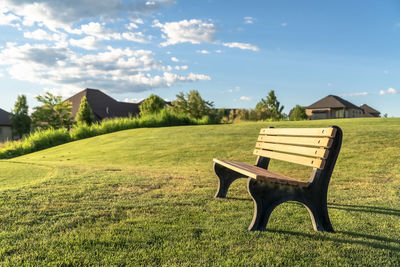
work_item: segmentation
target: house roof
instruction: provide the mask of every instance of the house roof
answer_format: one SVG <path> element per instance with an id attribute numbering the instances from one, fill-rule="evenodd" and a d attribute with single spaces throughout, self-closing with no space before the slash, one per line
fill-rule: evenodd
<path id="1" fill-rule="evenodd" d="M 82 91 L 71 97 L 66 100 L 72 102 L 72 116 L 75 117 L 79 109 L 82 98 L 85 96 L 97 120 L 101 120 L 105 118 L 120 117 L 127 117 L 130 115 L 135 115 L 139 113 L 139 104 L 131 103 L 119 102 L 97 89 L 86 88 Z"/>
<path id="2" fill-rule="evenodd" d="M 6 111 L 0 108 L 0 125 L 3 126 L 11 126 L 10 115 L 11 114 Z"/>
<path id="3" fill-rule="evenodd" d="M 329 108 L 347 108 L 360 109 L 359 107 L 342 98 L 338 96 L 332 95 L 328 95 L 327 97 L 323 98 L 320 100 L 305 108 L 310 109 Z"/>
<path id="4" fill-rule="evenodd" d="M 361 106 L 359 107 L 364 110 L 364 113 L 376 114 L 380 114 L 380 112 L 374 109 L 366 104 L 364 104 Z"/>

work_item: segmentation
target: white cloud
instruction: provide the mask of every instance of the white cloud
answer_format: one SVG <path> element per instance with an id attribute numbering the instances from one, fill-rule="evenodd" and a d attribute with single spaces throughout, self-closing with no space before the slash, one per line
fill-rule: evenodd
<path id="1" fill-rule="evenodd" d="M 146 38 L 142 32 L 125 32 L 121 33 L 115 32 L 110 29 L 105 28 L 105 23 L 93 22 L 89 22 L 91 23 L 85 24 L 80 26 L 80 28 L 72 29 L 68 27 L 65 30 L 71 34 L 81 35 L 84 34 L 95 37 L 100 40 L 120 40 L 124 39 L 130 41 L 142 43 L 148 42 Z"/>
<path id="2" fill-rule="evenodd" d="M 163 71 L 163 67 L 159 61 L 155 59 L 152 51 L 147 50 L 117 49 L 108 46 L 106 51 L 97 53 L 84 55 L 76 53 L 67 48 L 62 48 L 45 45 L 32 45 L 28 44 L 19 46 L 14 43 L 8 43 L 6 47 L 0 50 L 0 65 L 6 66 L 9 75 L 13 78 L 19 80 L 27 81 L 43 85 L 50 88 L 57 88 L 55 92 L 63 94 L 69 94 L 87 87 L 102 88 L 110 92 L 120 93 L 123 92 L 138 92 L 156 88 L 162 88 L 169 87 L 176 83 L 183 82 L 193 82 L 212 79 L 207 75 L 191 73 L 187 75 L 181 75 L 167 71 Z"/>
<path id="3" fill-rule="evenodd" d="M 122 38 L 120 33 L 116 33 L 104 27 L 105 23 L 101 24 L 98 22 L 90 22 L 90 23 L 82 25 L 77 29 L 72 29 L 68 27 L 65 30 L 71 34 L 75 34 L 80 35 L 84 34 L 88 35 L 93 36 L 101 40 L 110 40 L 112 39 L 121 40 Z"/>
<path id="4" fill-rule="evenodd" d="M 171 61 L 176 62 L 180 62 L 178 61 L 180 60 L 175 57 L 171 57 Z"/>
<path id="5" fill-rule="evenodd" d="M 391 94 L 396 94 L 398 93 L 396 89 L 392 88 L 388 88 L 387 90 L 380 90 L 380 95 Z"/>
<path id="6" fill-rule="evenodd" d="M 175 66 L 175 69 L 178 70 L 187 70 L 188 68 L 188 66 L 187 65 L 184 65 L 180 66 Z"/>
<path id="7" fill-rule="evenodd" d="M 75 39 L 71 38 L 69 41 L 69 43 L 73 46 L 82 48 L 88 50 L 94 50 L 98 49 L 98 45 L 96 39 L 92 36 L 87 36 L 87 37 L 80 39 Z"/>
<path id="8" fill-rule="evenodd" d="M 257 46 L 246 43 L 232 42 L 228 43 L 223 43 L 223 47 L 224 46 L 232 48 L 238 48 L 244 50 L 260 51 L 259 50 L 259 48 Z"/>
<path id="9" fill-rule="evenodd" d="M 129 30 L 139 29 L 137 28 L 139 28 L 138 24 L 144 24 L 144 22 L 141 18 L 137 18 L 135 19 L 131 19 L 131 22 L 128 24 L 124 26 Z"/>
<path id="10" fill-rule="evenodd" d="M 245 101 L 251 101 L 251 97 L 246 96 L 242 96 L 241 95 L 240 100 Z"/>
<path id="11" fill-rule="evenodd" d="M 125 98 L 123 102 L 132 103 L 138 103 L 144 100 L 146 98 Z"/>
<path id="12" fill-rule="evenodd" d="M 253 24 L 255 20 L 255 18 L 249 16 L 245 16 L 247 17 L 244 17 L 244 23 L 247 24 Z"/>
<path id="13" fill-rule="evenodd" d="M 24 25 L 32 26 L 35 23 L 42 24 L 53 30 L 57 28 L 64 28 L 78 22 L 89 19 L 98 18 L 108 18 L 118 16 L 122 14 L 132 15 L 139 14 L 144 14 L 157 11 L 162 4 L 174 3 L 174 0 L 155 0 L 150 2 L 141 0 L 134 1 L 112 0 L 104 0 L 100 1 L 96 0 L 38 0 L 34 1 L 30 0 L 2 0 L 0 3 L 0 8 L 8 10 L 18 16 L 22 17 Z"/>
<path id="14" fill-rule="evenodd" d="M 282 28 L 283 27 L 285 27 L 289 24 L 286 22 L 285 22 L 281 23 Z"/>
<path id="15" fill-rule="evenodd" d="M 58 33 L 51 34 L 41 29 L 39 29 L 32 32 L 24 32 L 24 37 L 30 39 L 42 40 L 53 41 L 62 41 L 66 39 L 66 35 L 64 34 L 56 34 Z"/>
<path id="16" fill-rule="evenodd" d="M 131 19 L 132 22 L 136 24 L 144 24 L 144 21 L 140 18 L 134 18 L 136 19 Z"/>
<path id="17" fill-rule="evenodd" d="M 202 54 L 210 54 L 210 52 L 206 50 L 198 50 L 195 52 Z"/>
<path id="18" fill-rule="evenodd" d="M 168 22 L 163 24 L 156 20 L 152 23 L 154 27 L 159 27 L 163 33 L 163 38 L 167 40 L 160 45 L 163 46 L 174 45 L 180 43 L 186 43 L 186 42 L 194 44 L 206 43 L 210 43 L 214 42 L 215 38 L 216 28 L 214 24 L 205 22 L 201 20 L 192 19 L 190 20 L 183 20 L 176 22 Z"/>
<path id="19" fill-rule="evenodd" d="M 216 53 L 222 53 L 222 50 L 218 49 L 219 50 L 215 50 Z"/>
<path id="20" fill-rule="evenodd" d="M 0 8 L 0 25 L 10 25 L 14 26 L 16 25 L 12 22 L 21 21 L 21 18 L 16 16 L 13 14 L 5 14 Z M 1 2 L 0 4 L 1 5 Z M 1 6 L 0 7 L 1 9 Z"/>
<path id="21" fill-rule="evenodd" d="M 141 43 L 147 43 L 148 41 L 142 32 L 125 32 L 123 33 L 122 34 L 122 38 L 127 40 L 130 41 Z"/>
<path id="22" fill-rule="evenodd" d="M 242 89 L 238 86 L 237 86 L 233 89 L 229 89 L 223 92 L 233 93 L 234 92 L 238 92 Z M 244 98 L 246 98 L 245 96 Z"/>
<path id="23" fill-rule="evenodd" d="M 127 29 L 130 30 L 138 29 L 140 27 L 136 24 L 131 22 L 132 23 L 130 23 L 127 25 L 126 26 Z"/>

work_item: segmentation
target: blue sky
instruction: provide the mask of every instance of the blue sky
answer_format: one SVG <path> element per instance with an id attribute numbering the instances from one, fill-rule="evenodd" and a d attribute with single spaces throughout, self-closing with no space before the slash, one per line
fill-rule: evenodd
<path id="1" fill-rule="evenodd" d="M 27 94 L 30 107 L 37 106 L 33 96 L 48 91 L 67 97 L 87 87 L 101 89 L 119 101 L 137 101 L 153 93 L 172 101 L 180 91 L 198 90 L 205 99 L 214 102 L 216 107 L 254 108 L 257 102 L 273 88 L 287 113 L 296 104 L 307 106 L 329 94 L 338 95 L 358 105 L 367 104 L 390 116 L 400 116 L 400 1 L 377 1 L 288 1 L 232 1 L 152 0 L 146 1 L 102 0 L 42 0 L 38 1 L 22 0 L 0 0 L 0 108 L 10 111 L 18 94 Z"/>

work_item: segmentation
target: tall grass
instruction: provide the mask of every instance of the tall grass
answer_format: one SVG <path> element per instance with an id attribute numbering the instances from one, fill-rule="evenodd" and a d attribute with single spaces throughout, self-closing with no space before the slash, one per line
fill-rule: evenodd
<path id="1" fill-rule="evenodd" d="M 0 159 L 12 158 L 48 148 L 70 142 L 95 136 L 123 130 L 138 128 L 161 127 L 187 125 L 200 125 L 214 123 L 207 115 L 201 119 L 194 119 L 184 114 L 178 114 L 167 110 L 163 110 L 159 113 L 155 114 L 150 114 L 140 117 L 120 118 L 108 119 L 101 122 L 90 125 L 84 124 L 79 124 L 69 131 L 65 129 L 51 129 L 35 131 L 21 140 L 19 141 L 6 142 L 3 147 L 0 147 Z"/>

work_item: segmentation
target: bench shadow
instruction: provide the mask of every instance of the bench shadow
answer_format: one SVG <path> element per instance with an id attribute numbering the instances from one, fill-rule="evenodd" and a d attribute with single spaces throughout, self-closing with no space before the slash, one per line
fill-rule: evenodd
<path id="1" fill-rule="evenodd" d="M 363 212 L 376 213 L 380 214 L 389 215 L 400 216 L 400 210 L 388 208 L 378 207 L 374 206 L 354 205 L 342 204 L 332 203 L 328 203 L 328 208 L 333 209 L 343 210 L 352 211 Z"/>
<path id="2" fill-rule="evenodd" d="M 335 242 L 343 244 L 362 245 L 362 246 L 371 247 L 378 249 L 383 249 L 390 250 L 394 252 L 400 252 L 400 246 L 391 245 L 387 243 L 393 243 L 398 244 L 398 239 L 393 239 L 385 237 L 363 234 L 353 232 L 339 231 L 335 233 L 340 234 L 353 238 L 362 238 L 367 240 L 364 240 L 342 239 L 338 237 L 334 237 L 335 234 L 325 235 L 312 234 L 283 230 L 269 230 L 268 228 L 267 232 L 285 234 L 296 236 L 304 237 L 310 239 L 318 240 Z"/>

